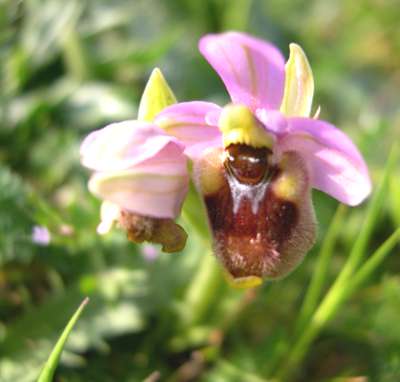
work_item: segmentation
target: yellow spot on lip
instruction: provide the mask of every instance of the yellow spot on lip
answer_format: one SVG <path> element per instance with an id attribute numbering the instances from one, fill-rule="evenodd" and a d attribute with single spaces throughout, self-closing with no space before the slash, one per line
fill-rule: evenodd
<path id="1" fill-rule="evenodd" d="M 245 277 L 235 278 L 227 272 L 224 272 L 225 277 L 227 281 L 230 286 L 236 289 L 244 289 L 253 288 L 262 284 L 263 281 L 261 277 L 255 276 L 249 276 Z"/>
<path id="2" fill-rule="evenodd" d="M 222 163 L 224 161 L 222 157 L 223 153 L 219 147 L 218 149 L 209 149 L 204 151 L 204 155 L 198 163 L 201 168 L 198 177 L 199 185 L 203 194 L 208 195 L 218 191 L 224 183 L 223 167 Z"/>
<path id="3" fill-rule="evenodd" d="M 304 164 L 294 158 L 292 153 L 286 153 L 279 164 L 281 171 L 278 177 L 274 181 L 272 185 L 273 191 L 277 197 L 294 202 L 300 200 L 302 194 L 303 194 L 308 182 L 308 179 L 304 177 L 304 170 L 303 168 Z"/>
<path id="4" fill-rule="evenodd" d="M 256 119 L 250 109 L 243 105 L 233 105 L 233 104 L 225 107 L 222 112 L 219 121 L 219 128 L 223 135 L 223 144 L 225 148 L 232 144 L 245 144 L 257 148 L 266 147 L 272 149 L 273 143 L 274 142 L 273 138 Z"/>

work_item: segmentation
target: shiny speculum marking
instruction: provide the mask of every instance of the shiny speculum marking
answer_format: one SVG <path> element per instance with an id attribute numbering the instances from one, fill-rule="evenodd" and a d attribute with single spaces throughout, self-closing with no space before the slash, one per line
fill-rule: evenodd
<path id="1" fill-rule="evenodd" d="M 204 192 L 204 197 L 210 223 L 214 237 L 214 250 L 228 271 L 235 279 L 252 276 L 273 278 L 280 276 L 281 250 L 289 239 L 298 222 L 299 212 L 295 202 L 276 196 L 271 186 L 279 175 L 281 171 L 278 166 L 269 164 L 271 152 L 266 148 L 260 148 L 256 149 L 245 145 L 231 145 L 226 150 L 224 154 L 225 159 L 220 169 L 222 174 L 218 183 L 218 187 L 208 194 Z"/>

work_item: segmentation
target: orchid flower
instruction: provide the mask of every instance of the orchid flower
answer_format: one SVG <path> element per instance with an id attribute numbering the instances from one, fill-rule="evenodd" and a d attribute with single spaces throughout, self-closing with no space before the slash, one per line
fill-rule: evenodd
<path id="1" fill-rule="evenodd" d="M 32 235 L 31 233 L 32 242 L 38 245 L 42 246 L 46 246 L 50 244 L 51 240 L 51 234 L 47 228 L 48 227 L 38 225 L 34 225 L 32 229 Z"/>
<path id="2" fill-rule="evenodd" d="M 149 241 L 162 244 L 164 252 L 176 252 L 184 247 L 187 235 L 182 228 L 173 221 L 180 213 L 181 207 L 188 188 L 187 158 L 183 155 L 184 145 L 157 126 L 151 121 L 156 113 L 176 100 L 160 71 L 155 68 L 144 92 L 139 110 L 139 120 L 132 120 L 113 123 L 88 135 L 82 143 L 80 151 L 82 164 L 95 172 L 89 180 L 89 190 L 95 195 L 104 200 L 101 207 L 101 222 L 97 229 L 98 233 L 107 234 L 116 220 L 127 231 L 129 239 L 135 242 Z"/>
<path id="3" fill-rule="evenodd" d="M 228 32 L 204 37 L 200 40 L 199 49 L 224 82 L 232 102 L 224 107 L 208 102 L 198 101 L 171 104 L 158 113 L 151 124 L 133 121 L 112 125 L 90 135 L 82 146 L 83 164 L 97 171 L 88 185 L 91 191 L 102 198 L 117 205 L 117 213 L 122 217 L 129 211 L 149 219 L 176 218 L 187 188 L 186 160 L 191 161 L 194 181 L 205 205 L 212 234 L 214 251 L 230 278 L 239 285 L 250 286 L 258 284 L 264 279 L 281 278 L 294 269 L 313 245 L 316 237 L 316 224 L 310 189 L 315 188 L 327 193 L 345 204 L 358 205 L 370 194 L 371 185 L 366 164 L 355 146 L 345 134 L 327 122 L 310 117 L 314 88 L 312 72 L 304 52 L 297 44 L 290 44 L 290 55 L 286 64 L 280 51 L 269 43 L 242 33 Z M 158 164 L 154 170 L 154 160 Z"/>

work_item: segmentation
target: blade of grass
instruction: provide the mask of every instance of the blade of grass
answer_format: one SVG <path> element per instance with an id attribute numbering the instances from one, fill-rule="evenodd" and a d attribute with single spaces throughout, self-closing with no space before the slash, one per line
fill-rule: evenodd
<path id="1" fill-rule="evenodd" d="M 351 290 L 356 289 L 361 285 L 384 260 L 393 248 L 400 240 L 400 227 L 395 230 L 387 240 L 374 253 L 364 264 L 357 272 L 352 279 L 349 287 Z"/>
<path id="2" fill-rule="evenodd" d="M 203 319 L 205 314 L 210 305 L 214 300 L 221 283 L 222 282 L 221 271 L 218 265 L 217 260 L 210 251 L 206 251 L 204 256 L 192 281 L 188 287 L 184 296 L 182 306 L 185 306 L 185 314 L 182 319 L 184 327 L 189 327 L 199 323 Z"/>
<path id="3" fill-rule="evenodd" d="M 88 298 L 85 298 L 77 310 L 68 323 L 52 351 L 38 378 L 37 382 L 51 382 L 52 380 L 62 352 L 64 346 L 68 338 L 71 331 L 78 320 L 83 310 L 87 304 L 89 300 Z"/>
<path id="4" fill-rule="evenodd" d="M 316 265 L 315 269 L 313 272 L 311 280 L 296 323 L 296 333 L 298 334 L 302 331 L 315 310 L 323 288 L 333 251 L 339 231 L 342 226 L 343 220 L 346 210 L 346 206 L 342 204 L 338 206 L 334 216 L 330 224 L 321 248 Z"/>
<path id="5" fill-rule="evenodd" d="M 248 382 L 267 382 L 272 380 L 262 378 L 262 377 L 251 372 L 246 371 L 230 362 L 223 359 L 217 362 L 216 368 L 220 370 L 222 376 L 226 378 L 225 380 L 235 381 Z"/>

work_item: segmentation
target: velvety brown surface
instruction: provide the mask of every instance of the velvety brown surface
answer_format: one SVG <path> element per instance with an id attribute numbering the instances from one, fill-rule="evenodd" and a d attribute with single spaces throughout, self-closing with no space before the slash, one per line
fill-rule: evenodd
<path id="1" fill-rule="evenodd" d="M 208 214 L 215 238 L 215 250 L 229 272 L 235 277 L 255 276 L 264 277 L 266 273 L 274 273 L 275 264 L 280 261 L 280 254 L 281 248 L 289 237 L 298 220 L 298 211 L 294 203 L 276 198 L 268 186 L 255 214 L 252 210 L 252 201 L 243 196 L 236 214 L 234 210 L 234 204 L 228 180 L 225 185 L 219 192 L 205 197 Z"/>
<path id="2" fill-rule="evenodd" d="M 126 230 L 128 239 L 135 243 L 141 243 L 145 241 L 162 245 L 162 250 L 165 252 L 180 252 L 185 246 L 187 238 L 187 234 L 181 226 L 177 224 L 171 219 L 162 219 L 147 217 L 127 211 L 122 211 L 120 216 L 119 223 L 122 228 Z"/>
<path id="3" fill-rule="evenodd" d="M 229 273 L 235 278 L 254 276 L 265 278 L 278 278 L 290 272 L 300 261 L 312 245 L 315 239 L 315 225 L 310 197 L 309 187 L 305 187 L 296 200 L 286 200 L 276 195 L 273 190 L 273 185 L 284 172 L 278 165 L 274 166 L 267 165 L 268 160 L 235 160 L 236 164 L 245 163 L 245 167 L 231 171 L 231 163 L 235 161 L 231 151 L 225 158 L 225 162 L 220 164 L 220 172 L 223 180 L 218 189 L 214 192 L 203 195 L 214 240 L 214 251 Z M 295 166 L 303 165 L 293 154 L 288 154 L 289 161 Z M 208 161 L 198 167 L 198 172 L 207 172 Z M 241 170 L 241 174 L 246 173 L 246 183 L 242 182 L 244 178 L 235 176 Z M 255 182 L 248 181 L 249 173 L 259 180 Z M 264 176 L 260 171 L 260 164 L 264 163 Z M 248 157 L 250 151 L 246 150 L 244 155 Z M 236 153 L 243 153 L 239 149 Z M 251 162 L 255 168 L 251 169 Z M 257 155 L 262 152 L 256 151 Z"/>
<path id="4" fill-rule="evenodd" d="M 243 183 L 250 184 L 258 184 L 264 177 L 268 177 L 271 169 L 269 167 L 268 158 L 272 152 L 267 148 L 255 148 L 242 144 L 233 144 L 227 147 L 226 166 L 230 171 L 234 177 Z"/>

